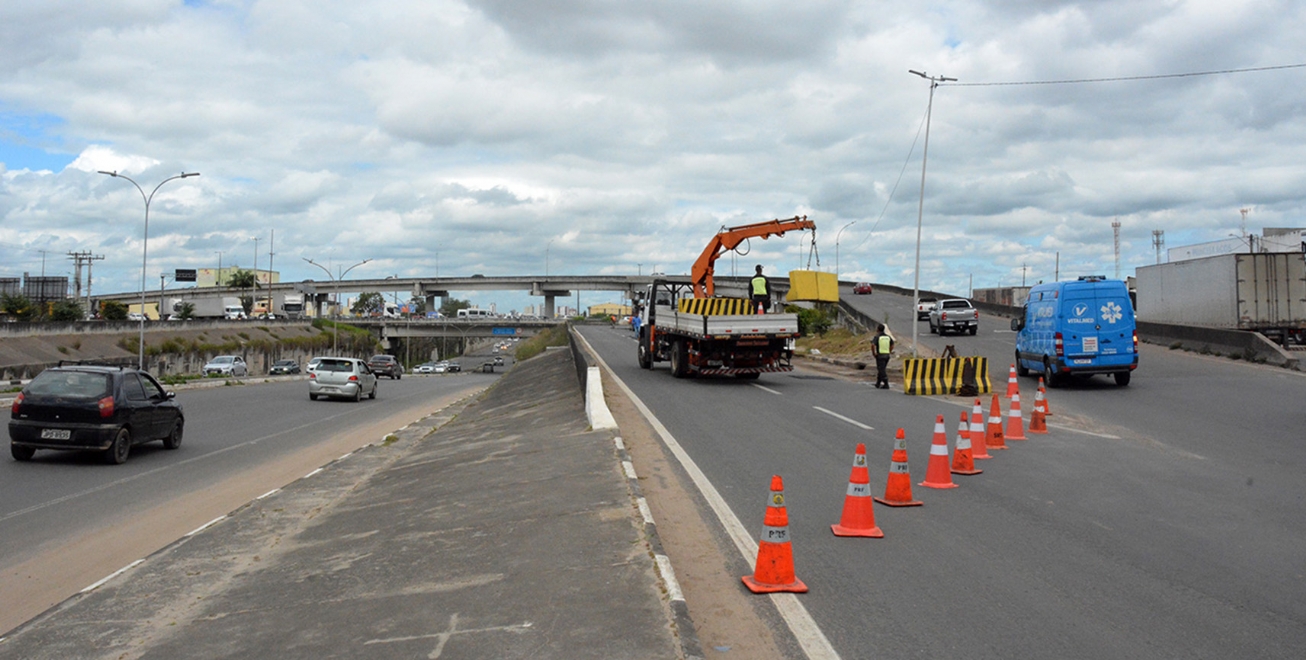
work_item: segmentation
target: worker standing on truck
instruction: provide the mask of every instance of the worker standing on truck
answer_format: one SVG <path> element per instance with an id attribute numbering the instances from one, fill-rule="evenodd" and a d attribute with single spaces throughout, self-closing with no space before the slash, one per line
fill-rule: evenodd
<path id="1" fill-rule="evenodd" d="M 771 292 L 768 279 L 763 274 L 763 268 L 761 264 L 755 266 L 755 275 L 750 281 L 750 290 L 752 303 L 757 313 L 764 314 L 769 311 L 770 304 Z"/>
<path id="2" fill-rule="evenodd" d="M 892 337 L 888 335 L 884 324 L 878 324 L 877 329 L 877 334 L 872 337 L 872 353 L 875 358 L 877 371 L 875 388 L 889 389 L 889 384 L 887 376 L 887 368 L 891 353 L 895 343 Z"/>

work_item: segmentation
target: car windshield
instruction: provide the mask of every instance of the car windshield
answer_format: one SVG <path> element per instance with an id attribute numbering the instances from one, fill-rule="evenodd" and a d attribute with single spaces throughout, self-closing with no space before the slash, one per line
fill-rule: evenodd
<path id="1" fill-rule="evenodd" d="M 283 360 L 276 362 L 274 366 L 291 366 L 297 363 L 292 360 Z"/>
<path id="2" fill-rule="evenodd" d="M 350 372 L 354 371 L 353 364 L 351 361 L 342 359 L 325 359 L 320 362 L 317 367 L 317 371 L 338 372 Z"/>
<path id="3" fill-rule="evenodd" d="M 81 399 L 98 399 L 108 394 L 109 386 L 109 378 L 108 374 L 71 371 L 55 371 L 47 370 L 38 375 L 26 388 L 28 393 L 35 396 L 51 396 Z"/>
<path id="4" fill-rule="evenodd" d="M 234 362 L 234 358 L 232 357 L 223 356 L 212 359 L 212 363 L 219 364 L 228 364 Z"/>

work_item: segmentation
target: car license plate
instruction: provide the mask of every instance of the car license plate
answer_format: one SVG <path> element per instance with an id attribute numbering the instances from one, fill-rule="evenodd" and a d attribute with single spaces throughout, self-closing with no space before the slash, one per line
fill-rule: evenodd
<path id="1" fill-rule="evenodd" d="M 1077 365 L 1090 365 L 1093 361 L 1090 359 L 1073 359 L 1073 363 Z"/>
<path id="2" fill-rule="evenodd" d="M 41 439 L 60 440 L 69 440 L 71 436 L 71 431 L 66 429 L 42 429 L 40 435 Z"/>

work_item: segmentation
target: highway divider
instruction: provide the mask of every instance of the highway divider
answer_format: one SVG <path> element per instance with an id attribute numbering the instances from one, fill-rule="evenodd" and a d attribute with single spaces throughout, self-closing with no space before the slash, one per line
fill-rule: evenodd
<path id="1" fill-rule="evenodd" d="M 955 358 L 904 358 L 903 366 L 904 394 L 912 395 L 963 394 L 963 389 L 973 384 L 974 391 L 966 391 L 963 395 L 972 396 L 991 392 L 992 387 L 989 375 L 987 358 L 982 356 L 967 356 Z"/>

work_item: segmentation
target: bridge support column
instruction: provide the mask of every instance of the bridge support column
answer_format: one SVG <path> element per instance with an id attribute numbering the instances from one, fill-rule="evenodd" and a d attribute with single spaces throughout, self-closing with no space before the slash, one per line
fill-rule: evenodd
<path id="1" fill-rule="evenodd" d="M 553 319 L 555 316 L 555 296 L 546 294 L 544 297 L 545 298 L 544 307 L 544 312 L 542 316 L 546 319 Z"/>

